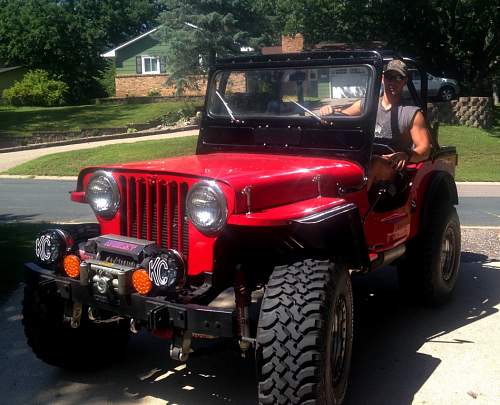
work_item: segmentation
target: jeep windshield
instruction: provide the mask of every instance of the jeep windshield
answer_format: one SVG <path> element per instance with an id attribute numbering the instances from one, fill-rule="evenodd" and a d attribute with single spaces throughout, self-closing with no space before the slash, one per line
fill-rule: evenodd
<path id="1" fill-rule="evenodd" d="M 351 66 L 263 68 L 259 69 L 237 70 L 221 70 L 215 73 L 214 77 L 210 84 L 207 112 L 214 117 L 226 117 L 234 121 L 239 121 L 249 118 L 307 117 L 320 122 L 327 122 L 343 116 L 342 109 L 347 108 L 355 102 L 360 102 L 362 116 L 367 105 L 366 98 L 373 80 L 374 72 L 369 65 L 353 65 Z M 320 109 L 326 106 L 332 106 L 328 114 Z"/>

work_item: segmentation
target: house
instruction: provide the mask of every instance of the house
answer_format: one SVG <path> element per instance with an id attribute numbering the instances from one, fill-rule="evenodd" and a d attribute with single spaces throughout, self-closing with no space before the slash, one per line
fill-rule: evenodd
<path id="1" fill-rule="evenodd" d="M 4 90 L 11 87 L 14 83 L 14 82 L 22 80 L 25 74 L 29 70 L 25 67 L 21 66 L 6 67 L 0 66 L 0 99 Z"/>
<path id="2" fill-rule="evenodd" d="M 101 55 L 105 58 L 113 59 L 116 67 L 115 85 L 116 89 L 116 97 L 147 96 L 152 94 L 164 96 L 172 96 L 176 94 L 176 89 L 174 85 L 166 85 L 168 78 L 166 71 L 165 47 L 155 35 L 158 30 L 157 27 Z M 185 89 L 183 94 L 187 96 L 197 96 L 204 95 L 206 87 L 206 83 L 203 79 L 198 89 Z"/>
<path id="3" fill-rule="evenodd" d="M 176 92 L 175 86 L 166 84 L 168 77 L 166 72 L 165 47 L 155 35 L 159 28 L 157 27 L 101 55 L 105 58 L 113 59 L 116 67 L 115 85 L 116 89 L 116 97 L 145 96 L 152 94 L 158 94 L 164 96 L 173 96 Z M 264 54 L 296 52 L 301 52 L 304 47 L 304 37 L 300 34 L 293 36 L 282 36 L 282 45 L 271 47 L 265 47 L 260 51 Z M 187 96 L 197 96 L 204 95 L 206 88 L 206 80 L 202 78 L 198 84 L 198 89 L 184 89 L 183 94 Z"/>
<path id="4" fill-rule="evenodd" d="M 281 40 L 281 44 L 276 46 L 269 46 L 261 48 L 261 53 L 264 55 L 300 52 L 304 50 L 304 38 L 302 34 L 298 33 L 298 34 L 291 36 L 286 35 L 282 35 Z"/>

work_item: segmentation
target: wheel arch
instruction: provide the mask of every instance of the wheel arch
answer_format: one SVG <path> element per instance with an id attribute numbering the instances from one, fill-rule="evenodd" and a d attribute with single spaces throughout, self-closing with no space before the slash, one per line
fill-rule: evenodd
<path id="1" fill-rule="evenodd" d="M 345 261 L 347 265 L 353 268 L 367 270 L 370 266 L 367 244 L 359 211 L 356 205 L 351 203 L 347 203 L 329 210 L 315 214 L 293 221 L 290 226 L 292 234 L 307 249 L 323 252 L 326 257 L 338 259 Z"/>
<path id="2" fill-rule="evenodd" d="M 437 171 L 432 177 L 429 183 L 422 207 L 420 221 L 421 229 L 425 229 L 429 221 L 430 212 L 434 209 L 444 207 L 448 207 L 458 205 L 458 193 L 455 181 L 453 177 L 450 173 L 443 171 Z"/>

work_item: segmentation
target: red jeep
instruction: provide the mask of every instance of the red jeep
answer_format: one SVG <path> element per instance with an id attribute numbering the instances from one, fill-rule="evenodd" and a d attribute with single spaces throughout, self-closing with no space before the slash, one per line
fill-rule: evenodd
<path id="1" fill-rule="evenodd" d="M 27 279 L 23 309 L 25 334 L 35 354 L 49 364 L 74 368 L 110 361 L 110 354 L 123 355 L 130 332 L 142 328 L 171 339 L 170 354 L 173 359 L 186 362 L 194 337 L 234 337 L 243 353 L 255 351 L 258 374 L 258 396 L 261 404 L 341 404 L 346 394 L 353 340 L 353 299 L 350 274 L 370 272 L 390 263 L 396 264 L 402 287 L 428 303 L 440 303 L 452 293 L 459 269 L 460 225 L 454 205 L 458 203 L 454 174 L 457 158 L 455 147 L 440 147 L 433 127 L 433 156 L 427 161 L 411 165 L 393 181 L 375 185 L 367 192 L 367 174 L 372 154 L 383 152 L 384 145 L 374 144 L 374 130 L 384 59 L 375 51 L 337 51 L 237 58 L 219 61 L 210 74 L 196 155 L 170 159 L 82 169 L 72 201 L 91 204 L 99 223 L 70 229 L 49 229 L 36 237 L 36 263 L 26 263 Z M 358 116 L 318 116 L 322 105 L 346 106 L 362 98 L 363 112 Z M 410 80 L 407 91 L 426 114 L 426 80 L 418 93 Z M 260 306 L 260 317 L 252 323 L 250 308 Z M 426 78 L 425 72 L 412 60 L 405 59 Z"/>

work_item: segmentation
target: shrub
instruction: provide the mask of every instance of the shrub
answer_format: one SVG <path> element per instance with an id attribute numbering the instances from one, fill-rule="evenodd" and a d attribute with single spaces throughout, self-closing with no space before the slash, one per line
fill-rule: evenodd
<path id="1" fill-rule="evenodd" d="M 10 104 L 16 106 L 56 106 L 63 105 L 65 101 L 65 97 L 69 89 L 67 84 L 60 80 L 50 78 L 48 72 L 43 70 L 33 70 L 28 72 L 21 81 L 16 81 L 13 86 L 3 91 L 3 98 Z"/>
<path id="2" fill-rule="evenodd" d="M 156 97 L 161 96 L 161 91 L 158 89 L 154 88 L 149 90 L 148 95 L 150 97 Z"/>
<path id="3" fill-rule="evenodd" d="M 195 115 L 197 107 L 193 104 L 185 104 L 183 107 L 176 111 L 171 111 L 162 116 L 160 120 L 161 120 L 162 124 L 167 126 L 172 125 L 176 123 L 182 119 L 187 119 Z"/>

